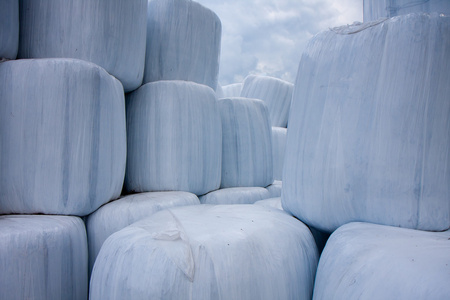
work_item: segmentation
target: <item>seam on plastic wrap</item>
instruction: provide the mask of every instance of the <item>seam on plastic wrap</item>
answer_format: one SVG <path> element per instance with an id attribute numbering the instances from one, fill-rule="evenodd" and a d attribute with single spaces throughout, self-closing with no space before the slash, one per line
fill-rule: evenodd
<path id="1" fill-rule="evenodd" d="M 330 30 L 337 34 L 343 35 L 347 35 L 357 33 L 367 29 L 378 25 L 389 19 L 387 18 L 382 18 L 375 21 L 371 22 L 364 23 L 356 22 L 350 25 L 346 25 L 338 27 L 330 28 Z"/>

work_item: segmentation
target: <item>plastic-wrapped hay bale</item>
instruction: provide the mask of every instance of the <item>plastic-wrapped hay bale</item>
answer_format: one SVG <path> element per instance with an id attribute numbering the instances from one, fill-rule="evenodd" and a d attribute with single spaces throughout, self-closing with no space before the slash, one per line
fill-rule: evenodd
<path id="1" fill-rule="evenodd" d="M 343 27 L 321 33 L 311 40 L 301 59 L 292 105 L 287 140 L 283 178 L 283 207 L 308 224 L 330 233 L 341 225 L 355 220 L 425 230 L 444 230 L 450 227 L 450 158 L 450 100 L 450 21 L 449 17 L 424 14 L 412 14 L 393 18 L 378 24 Z"/>
<path id="2" fill-rule="evenodd" d="M 273 208 L 278 209 L 284 211 L 281 204 L 281 197 L 273 197 L 275 198 L 270 198 L 262 200 L 257 201 L 253 204 L 257 205 L 261 205 L 261 206 Z"/>
<path id="3" fill-rule="evenodd" d="M 20 0 L 20 29 L 19 58 L 50 58 L 54 57 L 69 58 L 75 58 L 90 61 L 102 67 L 121 81 L 126 91 L 134 90 L 141 85 L 144 73 L 147 12 L 147 0 L 135 0 L 131 1 L 113 0 Z"/>
<path id="4" fill-rule="evenodd" d="M 71 59 L 29 59 L 4 62 L 0 64 L 0 151 L 0 214 L 19 213 L 66 214 L 83 216 L 89 214 L 105 203 L 120 196 L 124 178 L 126 153 L 126 129 L 124 95 L 121 83 L 101 68 L 89 62 Z"/>
<path id="5" fill-rule="evenodd" d="M 221 188 L 253 186 L 265 187 L 272 183 L 273 179 L 272 145 L 271 136 L 271 129 L 269 121 L 269 116 L 266 105 L 261 100 L 242 98 L 223 98 L 218 101 L 222 122 L 223 137 L 222 148 L 222 175 Z"/>
<path id="6" fill-rule="evenodd" d="M 146 84 L 127 96 L 126 104 L 127 114 L 127 133 L 128 153 L 125 186 L 127 190 L 138 192 L 161 191 L 185 191 L 200 195 L 220 187 L 222 147 L 222 131 L 219 112 L 214 91 L 209 87 L 191 82 L 177 81 L 160 81 Z"/>
<path id="7" fill-rule="evenodd" d="M 105 242 L 94 266 L 90 284 L 90 299 L 248 299 L 310 299 L 318 258 L 317 250 L 311 233 L 304 224 L 282 212 L 254 205 L 224 205 L 220 206 L 200 205 L 177 208 L 156 213 L 151 217 L 133 224 L 109 237 Z"/>
<path id="8" fill-rule="evenodd" d="M 205 195 L 199 197 L 201 203 L 206 204 L 252 204 L 256 201 L 264 199 L 270 198 L 271 196 L 270 192 L 266 189 L 261 187 L 236 187 L 234 188 L 226 188 L 213 191 Z"/>
<path id="9" fill-rule="evenodd" d="M 219 62 L 221 39 L 221 22 L 215 13 L 196 2 L 188 0 L 151 0 L 148 6 L 147 44 L 144 79 L 144 83 L 162 80 L 183 80 L 195 82 L 209 86 L 215 90 L 218 83 Z"/>
<path id="10" fill-rule="evenodd" d="M 284 159 L 286 142 L 287 132 L 287 128 L 276 127 L 272 127 L 272 143 L 273 165 L 274 180 L 282 180 L 282 175 L 284 163 Z"/>
<path id="11" fill-rule="evenodd" d="M 343 226 L 334 232 L 329 239 L 321 256 L 316 278 L 314 292 L 314 299 L 448 299 L 450 292 L 450 254 L 450 231 L 442 232 L 429 232 L 364 223 L 352 223 Z"/>
<path id="12" fill-rule="evenodd" d="M 446 0 L 363 0 L 363 14 L 364 22 L 373 21 L 383 18 L 390 18 L 395 16 L 408 14 L 411 13 L 425 12 L 429 13 L 433 12 L 449 14 L 450 12 L 450 1 Z"/>
<path id="13" fill-rule="evenodd" d="M 270 198 L 279 197 L 281 197 L 282 187 L 282 181 L 274 180 L 274 182 L 270 185 L 266 187 L 270 194 Z"/>
<path id="14" fill-rule="evenodd" d="M 222 87 L 223 93 L 223 97 L 229 98 L 230 97 L 240 97 L 242 89 L 243 84 L 241 83 L 235 83 L 223 86 Z"/>
<path id="15" fill-rule="evenodd" d="M 104 241 L 112 234 L 139 220 L 149 216 L 161 210 L 178 206 L 195 205 L 200 203 L 196 195 L 185 192 L 154 192 L 152 193 L 145 193 L 129 195 L 106 204 L 90 215 L 87 219 L 86 224 L 89 246 L 89 270 L 92 270 L 97 255 Z"/>
<path id="16" fill-rule="evenodd" d="M 219 84 L 218 83 L 216 90 L 215 89 L 216 94 L 216 98 L 218 99 L 223 98 L 223 90 L 221 85 Z"/>
<path id="17" fill-rule="evenodd" d="M 4 0 L 1 2 L 0 17 L 0 60 L 4 58 L 9 59 L 15 59 L 17 55 L 18 50 L 19 36 L 19 0 Z"/>
<path id="18" fill-rule="evenodd" d="M 0 216 L 0 299 L 7 299 L 86 299 L 88 295 L 88 279 L 87 275 L 88 259 L 86 233 L 83 221 L 79 217 L 63 216 L 11 215 L 9 216 Z"/>
<path id="19" fill-rule="evenodd" d="M 277 127 L 282 127 L 286 128 L 287 126 L 292 95 L 294 86 L 290 83 L 273 77 L 254 75 L 248 75 L 243 83 L 242 90 L 240 96 L 242 97 L 260 99 L 264 101 L 268 107 L 271 125 Z"/>

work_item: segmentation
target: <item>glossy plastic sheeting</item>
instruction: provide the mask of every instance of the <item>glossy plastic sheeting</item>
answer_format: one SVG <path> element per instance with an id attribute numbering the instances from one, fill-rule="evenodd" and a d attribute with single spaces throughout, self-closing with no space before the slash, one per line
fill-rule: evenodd
<path id="1" fill-rule="evenodd" d="M 227 98 L 232 97 L 240 97 L 240 96 L 242 89 L 243 84 L 241 83 L 233 83 L 235 84 L 231 84 L 223 86 L 222 85 L 223 97 Z"/>
<path id="2" fill-rule="evenodd" d="M 334 232 L 329 239 L 321 256 L 317 273 L 314 291 L 314 299 L 447 299 L 450 294 L 450 254 L 450 231 L 442 232 L 430 232 L 364 223 L 353 223 L 342 226 Z"/>
<path id="3" fill-rule="evenodd" d="M 266 189 L 261 187 L 236 187 L 234 188 L 227 188 L 216 190 L 204 195 L 199 198 L 201 203 L 206 204 L 252 204 L 256 201 L 264 199 L 270 198 L 271 196 L 270 192 Z"/>
<path id="4" fill-rule="evenodd" d="M 220 116 L 214 91 L 209 87 L 191 82 L 177 81 L 160 81 L 146 84 L 127 96 L 126 102 L 127 116 L 127 133 L 128 153 L 125 186 L 127 190 L 138 192 L 163 191 L 185 191 L 200 195 L 219 188 L 221 175 L 222 139 L 222 132 Z"/>
<path id="5" fill-rule="evenodd" d="M 11 59 L 15 59 L 17 55 L 18 50 L 19 36 L 19 0 L 4 0 L 1 2 L 0 17 L 0 61 L 2 58 Z"/>
<path id="6" fill-rule="evenodd" d="M 193 299 L 311 299 L 314 278 L 318 259 L 318 253 L 311 233 L 303 223 L 279 211 L 254 205 L 199 205 L 172 209 L 159 212 L 112 235 L 105 241 L 94 266 L 90 286 L 90 299 Z"/>
<path id="7" fill-rule="evenodd" d="M 0 151 L 0 213 L 29 213 L 66 214 L 82 216 L 89 214 L 105 203 L 120 196 L 125 172 L 126 148 L 126 131 L 124 93 L 121 83 L 103 69 L 89 62 L 71 59 L 29 59 L 4 62 L 0 64 Z"/>
<path id="8" fill-rule="evenodd" d="M 283 206 L 304 222 L 325 231 L 331 232 L 341 225 L 353 221 L 361 221 L 426 230 L 446 230 L 450 225 L 450 100 L 450 18 L 437 15 L 413 14 L 394 18 L 370 27 L 358 32 L 359 26 L 344 27 L 319 34 L 311 40 L 301 59 L 293 100 L 288 131 L 283 179 Z M 357 33 L 348 34 L 350 30 Z"/>
<path id="9" fill-rule="evenodd" d="M 265 187 L 272 183 L 273 179 L 273 170 L 272 151 L 271 130 L 267 108 L 263 101 L 254 99 L 242 98 L 223 98 L 218 101 L 221 115 L 223 135 L 222 149 L 222 175 L 221 188 L 236 187 L 249 187 L 254 186 Z"/>
<path id="10" fill-rule="evenodd" d="M 83 221 L 79 217 L 57 216 L 10 215 L 12 216 L 0 216 L 0 298 L 13 300 L 30 299 L 86 299 L 88 295 L 88 279 L 87 275 L 88 259 L 86 233 Z"/>
<path id="11" fill-rule="evenodd" d="M 395 16 L 408 14 L 411 13 L 417 13 L 424 12 L 429 13 L 433 12 L 449 14 L 450 12 L 450 1 L 446 0 L 363 0 L 363 16 L 364 22 L 373 21 L 382 18 L 390 18 Z"/>
<path id="12" fill-rule="evenodd" d="M 287 128 L 287 126 L 291 101 L 293 90 L 293 84 L 279 79 L 267 76 L 250 75 L 244 80 L 240 97 L 260 99 L 266 103 L 270 116 L 270 121 L 272 126 Z"/>
<path id="13" fill-rule="evenodd" d="M 68 58 L 75 58 L 89 61 L 99 65 L 122 82 L 126 92 L 136 89 L 141 85 L 144 72 L 146 33 L 147 0 L 135 0 L 131 1 L 113 0 L 20 0 L 20 29 L 19 58 L 51 58 L 55 57 Z"/>
<path id="14" fill-rule="evenodd" d="M 273 162 L 273 166 L 274 180 L 282 181 L 282 177 L 284 162 L 285 151 L 287 132 L 287 128 L 276 127 L 272 127 L 272 146 Z"/>
<path id="15" fill-rule="evenodd" d="M 215 13 L 196 2 L 188 0 L 151 0 L 148 6 L 147 44 L 144 79 L 144 83 L 162 80 L 182 80 L 191 81 L 206 85 L 215 90 L 218 83 L 219 61 L 221 41 L 221 22 Z"/>

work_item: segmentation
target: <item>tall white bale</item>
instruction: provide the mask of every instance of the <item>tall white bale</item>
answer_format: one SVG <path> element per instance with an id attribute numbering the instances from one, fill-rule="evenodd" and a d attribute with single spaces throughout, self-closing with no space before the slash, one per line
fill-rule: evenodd
<path id="1" fill-rule="evenodd" d="M 79 217 L 63 216 L 11 215 L 9 216 L 0 216 L 0 299 L 32 299 L 86 299 L 88 295 L 88 259 L 86 233 L 83 221 Z"/>
<path id="2" fill-rule="evenodd" d="M 425 230 L 444 230 L 450 227 L 450 100 L 450 18 L 437 15 L 413 14 L 394 18 L 365 29 L 365 25 L 348 27 L 323 32 L 312 39 L 301 59 L 293 100 L 288 131 L 283 179 L 283 206 L 303 221 L 322 230 L 331 232 L 341 225 L 354 220 Z"/>
<path id="3" fill-rule="evenodd" d="M 218 79 L 219 63 L 221 40 L 221 22 L 215 13 L 196 2 L 188 0 L 151 0 L 148 5 L 147 46 L 145 64 L 144 83 L 162 80 L 182 80 L 191 81 L 206 85 L 216 90 Z"/>
<path id="4" fill-rule="evenodd" d="M 158 211 L 179 206 L 193 205 L 200 204 L 199 200 L 196 195 L 185 192 L 155 192 L 151 193 L 145 193 L 129 195 L 106 204 L 93 213 L 87 218 L 86 225 L 89 249 L 89 270 L 92 270 L 96 258 L 104 241 L 112 234 L 139 220 L 150 216 Z"/>
<path id="5" fill-rule="evenodd" d="M 223 136 L 222 149 L 222 175 L 221 188 L 234 187 L 246 187 L 254 186 L 265 187 L 272 183 L 273 179 L 273 169 L 272 152 L 271 129 L 269 121 L 269 114 L 266 106 L 263 101 L 255 99 L 239 98 L 223 98 L 218 101 L 221 115 Z"/>
<path id="6" fill-rule="evenodd" d="M 284 161 L 286 142 L 287 132 L 287 128 L 276 127 L 272 127 L 272 146 L 273 162 L 273 166 L 274 180 L 282 181 L 282 175 L 283 171 Z"/>
<path id="7" fill-rule="evenodd" d="M 254 205 L 225 205 L 221 206 L 199 205 L 165 210 L 130 226 L 110 236 L 104 244 L 95 263 L 90 284 L 90 299 L 277 299 L 311 299 L 314 278 L 318 259 L 318 253 L 311 233 L 304 224 L 282 212 Z"/>
<path id="8" fill-rule="evenodd" d="M 19 0 L 4 0 L 1 2 L 0 17 L 0 61 L 2 58 L 11 59 L 15 59 L 17 55 L 19 43 Z"/>
<path id="9" fill-rule="evenodd" d="M 136 89 L 141 85 L 144 73 L 147 13 L 147 0 L 135 0 L 131 1 L 113 0 L 20 0 L 20 29 L 19 58 L 50 58 L 54 57 L 71 58 L 76 58 L 89 61 L 99 65 L 122 82 L 126 92 Z"/>
<path id="10" fill-rule="evenodd" d="M 213 191 L 203 196 L 199 197 L 201 203 L 204 204 L 252 204 L 259 200 L 270 198 L 271 196 L 270 192 L 266 189 L 262 187 L 236 187 L 232 188 L 226 188 Z"/>
<path id="11" fill-rule="evenodd" d="M 450 231 L 442 232 L 429 232 L 363 223 L 352 223 L 343 226 L 334 232 L 329 239 L 321 256 L 316 278 L 314 292 L 314 299 L 442 299 L 448 299 L 450 292 L 450 274 L 449 270 L 450 262 Z"/>
<path id="12" fill-rule="evenodd" d="M 244 80 L 240 96 L 242 97 L 260 99 L 264 101 L 268 107 L 270 117 L 271 125 L 277 127 L 287 127 L 289 112 L 294 85 L 288 82 L 273 77 L 254 75 L 249 75 Z"/>
<path id="13" fill-rule="evenodd" d="M 209 87 L 191 82 L 177 81 L 161 81 L 146 84 L 127 96 L 126 102 L 127 116 L 127 133 L 128 153 L 125 186 L 128 191 L 140 192 L 159 191 L 185 191 L 200 195 L 219 188 L 221 175 L 222 140 L 220 116 L 214 91 Z"/>
<path id="14" fill-rule="evenodd" d="M 105 203 L 120 196 L 125 172 L 126 148 L 126 129 L 124 95 L 121 83 L 101 68 L 89 62 L 71 59 L 31 59 L 4 62 L 0 64 L 0 151 L 0 213 L 33 213 L 83 215 L 89 214 Z"/>
<path id="15" fill-rule="evenodd" d="M 433 12 L 449 14 L 450 12 L 450 1 L 446 0 L 363 0 L 363 16 L 364 22 L 374 21 L 383 18 L 390 18 L 395 16 L 421 12 L 429 13 Z"/>
<path id="16" fill-rule="evenodd" d="M 234 83 L 228 85 L 222 86 L 223 96 L 223 97 L 227 98 L 232 97 L 240 97 L 240 96 L 242 89 L 243 84 L 241 83 Z"/>

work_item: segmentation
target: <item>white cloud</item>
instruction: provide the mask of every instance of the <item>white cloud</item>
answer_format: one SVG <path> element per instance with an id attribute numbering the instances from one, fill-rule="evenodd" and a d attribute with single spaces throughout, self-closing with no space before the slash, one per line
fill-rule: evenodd
<path id="1" fill-rule="evenodd" d="M 241 81 L 249 74 L 261 74 L 273 76 L 292 82 L 295 80 L 298 64 L 303 50 L 311 37 L 321 31 L 333 27 L 352 23 L 356 21 L 362 21 L 362 0 L 244 0 L 229 0 L 225 2 L 221 0 L 198 0 L 198 2 L 214 11 L 222 21 L 222 43 L 219 81 L 223 85 Z"/>

